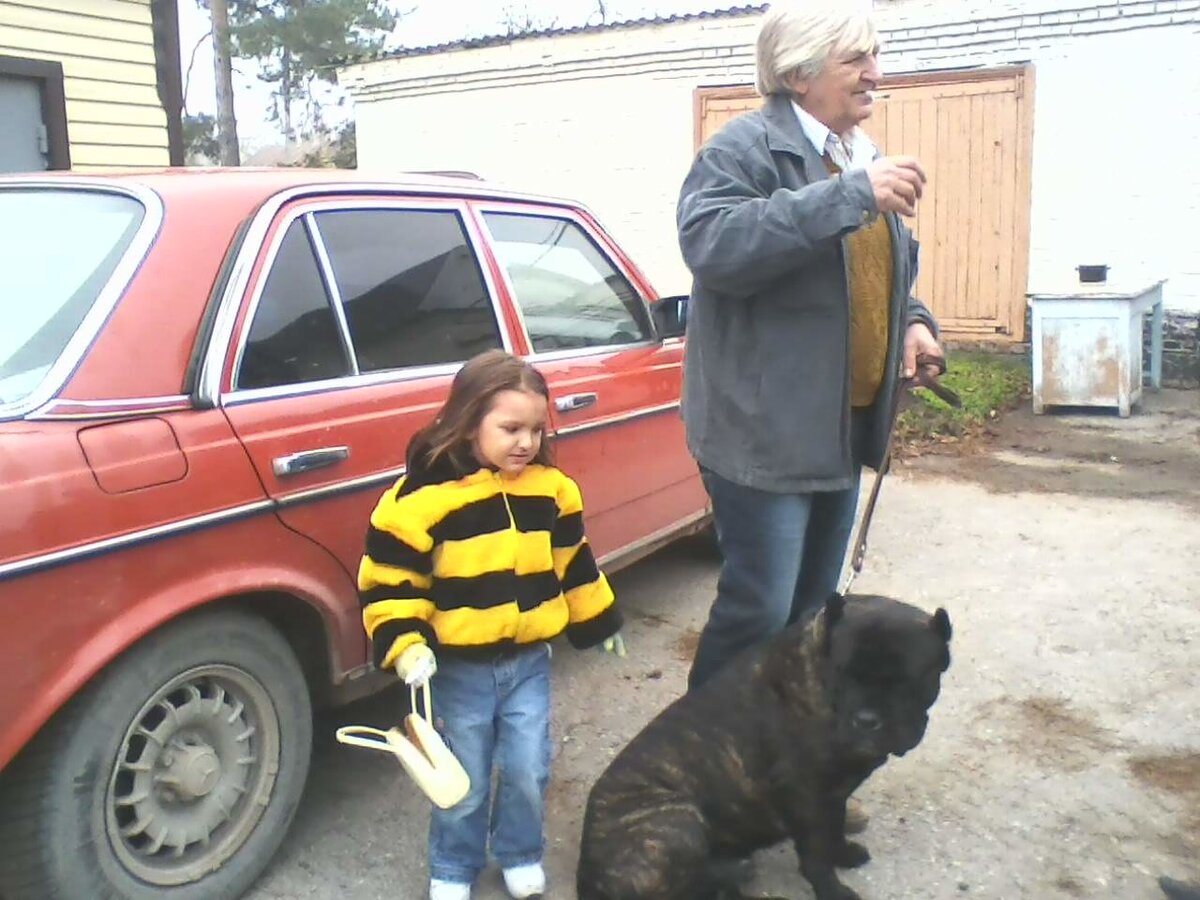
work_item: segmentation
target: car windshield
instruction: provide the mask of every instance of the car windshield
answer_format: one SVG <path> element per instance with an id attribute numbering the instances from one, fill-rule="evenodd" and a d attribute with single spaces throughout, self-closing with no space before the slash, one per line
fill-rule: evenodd
<path id="1" fill-rule="evenodd" d="M 21 402 L 36 390 L 60 357 L 96 302 L 130 244 L 146 212 L 141 203 L 130 196 L 93 190 L 47 189 L 0 189 L 0 323 L 0 406 Z"/>

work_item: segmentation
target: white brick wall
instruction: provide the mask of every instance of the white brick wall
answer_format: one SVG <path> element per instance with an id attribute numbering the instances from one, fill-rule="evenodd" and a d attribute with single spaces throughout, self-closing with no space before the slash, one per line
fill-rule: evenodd
<path id="1" fill-rule="evenodd" d="M 1035 65 L 1035 122 L 1029 290 L 1039 292 L 1074 279 L 1074 265 L 1095 260 L 1111 264 L 1113 281 L 1167 276 L 1166 302 L 1175 309 L 1200 310 L 1200 258 L 1194 236 L 1200 228 L 1200 177 L 1195 160 L 1200 141 L 1200 0 L 897 0 L 876 3 L 885 41 L 884 68 L 893 73 L 1031 62 Z M 357 100 L 359 166 L 369 171 L 464 168 L 515 186 L 573 197 L 587 202 L 663 293 L 686 292 L 690 281 L 675 244 L 674 204 L 692 152 L 694 87 L 752 83 L 756 15 L 521 40 L 506 45 L 373 62 L 351 67 L 341 74 Z"/>

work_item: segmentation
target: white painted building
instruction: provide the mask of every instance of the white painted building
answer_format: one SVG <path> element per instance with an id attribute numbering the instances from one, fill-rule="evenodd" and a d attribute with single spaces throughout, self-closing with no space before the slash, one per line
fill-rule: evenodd
<path id="1" fill-rule="evenodd" d="M 1108 263 L 1112 282 L 1167 277 L 1167 307 L 1200 312 L 1200 260 L 1195 237 L 1200 220 L 1200 0 L 876 0 L 887 74 L 906 75 L 884 91 L 874 135 L 887 153 L 921 151 L 938 193 L 936 213 L 927 195 L 918 221 L 926 292 L 941 317 L 964 295 L 976 294 L 970 305 L 950 315 L 963 335 L 1024 339 L 1024 293 L 1049 291 L 1075 280 L 1078 263 Z M 463 169 L 505 183 L 586 201 L 663 293 L 686 293 L 690 282 L 676 245 L 674 212 L 678 189 L 700 139 L 730 114 L 752 106 L 753 44 L 762 5 L 709 13 L 415 49 L 346 67 L 339 75 L 356 100 L 359 166 L 369 171 Z M 1000 300 L 988 299 L 987 283 L 1002 282 Z"/>

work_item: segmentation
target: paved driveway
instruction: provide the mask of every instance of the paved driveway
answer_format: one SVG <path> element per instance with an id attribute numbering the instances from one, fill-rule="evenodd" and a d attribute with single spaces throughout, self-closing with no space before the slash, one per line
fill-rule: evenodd
<path id="1" fill-rule="evenodd" d="M 1005 440 L 993 460 L 924 460 L 903 468 L 885 487 L 860 590 L 884 591 L 926 607 L 947 606 L 954 623 L 953 660 L 925 742 L 909 756 L 889 763 L 860 792 L 874 818 L 865 838 L 875 860 L 845 879 L 869 900 L 967 898 L 1119 898 L 1127 900 L 1158 898 L 1155 875 L 1200 876 L 1200 531 L 1192 496 L 1152 489 L 1163 479 L 1200 486 L 1200 392 L 1150 398 L 1150 413 L 1135 423 L 1097 417 L 1037 421 L 1033 441 Z M 688 662 L 714 591 L 717 566 L 693 545 L 661 553 L 613 579 L 629 618 L 630 657 L 621 661 L 557 646 L 554 660 L 556 760 L 549 801 L 548 900 L 571 900 L 579 831 L 588 786 L 617 749 L 683 687 Z M 249 897 L 256 900 L 346 897 L 356 900 L 424 900 L 427 807 L 390 759 L 334 744 L 332 730 L 344 722 L 390 723 L 401 698 L 391 693 L 319 721 L 320 742 L 305 803 L 276 862 Z M 795 898 L 810 898 L 788 847 L 760 854 L 757 890 Z M 1044 433 L 1066 429 L 1077 451 L 1080 433 L 1092 431 L 1099 447 L 1091 460 L 1056 456 Z M 1102 458 L 1113 432 L 1129 446 L 1164 447 L 1157 464 Z M 474 893 L 477 900 L 505 897 L 497 872 L 489 870 Z"/>

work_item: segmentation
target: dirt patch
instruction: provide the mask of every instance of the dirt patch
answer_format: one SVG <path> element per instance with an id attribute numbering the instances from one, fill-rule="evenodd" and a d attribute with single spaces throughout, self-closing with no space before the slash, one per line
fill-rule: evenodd
<path id="1" fill-rule="evenodd" d="M 1196 852 L 1200 852 L 1200 752 L 1183 752 L 1157 755 L 1142 755 L 1131 758 L 1128 762 L 1129 770 L 1139 782 L 1170 796 L 1183 804 L 1184 833 L 1182 837 Z"/>
<path id="2" fill-rule="evenodd" d="M 1055 880 L 1054 886 L 1066 894 L 1073 897 L 1082 897 L 1086 896 L 1083 886 L 1077 880 L 1070 876 L 1063 876 Z"/>
<path id="3" fill-rule="evenodd" d="M 689 664 L 694 659 L 700 638 L 700 632 L 690 628 L 672 643 L 672 653 L 676 659 Z"/>
<path id="4" fill-rule="evenodd" d="M 1034 415 L 1028 403 L 999 417 L 978 433 L 921 447 L 919 456 L 901 457 L 898 468 L 976 482 L 997 493 L 1064 493 L 1090 497 L 1135 498 L 1173 502 L 1200 511 L 1200 391 L 1166 390 L 1146 393 L 1132 416 L 1124 420 L 1111 411 L 1073 410 Z"/>
<path id="5" fill-rule="evenodd" d="M 1120 748 L 1121 744 L 1112 733 L 1100 726 L 1093 717 L 1079 710 L 1062 698 L 1046 696 L 1035 696 L 1020 699 L 1005 697 L 998 698 L 981 705 L 974 716 L 976 726 L 990 728 L 992 724 L 1002 723 L 1007 733 L 1006 745 L 1014 752 L 1043 768 L 1067 772 L 1079 772 L 1091 765 L 1100 755 Z"/>
<path id="6" fill-rule="evenodd" d="M 1063 699 L 1051 697 L 1034 697 L 1021 700 L 1016 703 L 1017 712 L 1022 720 L 1027 737 L 1032 737 L 1061 754 L 1076 754 L 1082 749 L 1100 752 L 1112 749 L 1118 746 L 1109 732 L 1099 726 L 1092 718 L 1077 711 Z"/>
<path id="7" fill-rule="evenodd" d="M 1129 766 L 1134 775 L 1146 784 L 1168 793 L 1200 802 L 1200 753 L 1179 753 L 1163 755 L 1139 756 L 1129 760 Z"/>
<path id="8" fill-rule="evenodd" d="M 653 627 L 657 627 L 672 624 L 666 617 L 659 615 L 639 610 L 628 610 L 622 612 L 626 617 L 631 618 L 638 619 Z"/>

